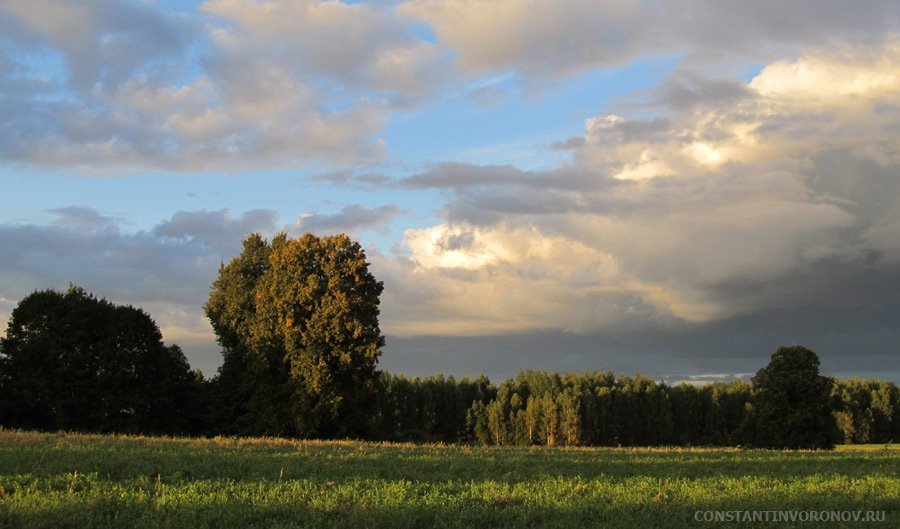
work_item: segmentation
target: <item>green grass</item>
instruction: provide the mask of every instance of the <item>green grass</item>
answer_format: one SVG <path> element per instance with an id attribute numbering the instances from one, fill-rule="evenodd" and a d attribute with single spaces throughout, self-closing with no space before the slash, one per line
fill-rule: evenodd
<path id="1" fill-rule="evenodd" d="M 222 528 L 339 527 L 343 528 L 494 527 L 789 527 L 787 523 L 728 523 L 695 521 L 696 511 L 884 511 L 887 520 L 879 523 L 794 523 L 795 527 L 900 527 L 900 451 L 892 446 L 841 447 L 833 452 L 740 451 L 735 449 L 515 448 L 302 441 L 275 439 L 173 439 L 0 431 L 0 528 Z"/>

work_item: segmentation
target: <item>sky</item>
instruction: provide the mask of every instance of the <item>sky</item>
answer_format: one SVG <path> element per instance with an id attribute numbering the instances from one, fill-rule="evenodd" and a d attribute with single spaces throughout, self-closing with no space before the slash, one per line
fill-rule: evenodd
<path id="1" fill-rule="evenodd" d="M 222 357 L 202 308 L 221 264 L 236 256 L 247 234 L 347 233 L 364 246 L 373 274 L 385 284 L 379 321 L 387 340 L 378 366 L 396 374 L 512 377 L 520 370 L 637 372 L 672 382 L 748 378 L 782 345 L 803 344 L 820 354 L 823 374 L 900 380 L 900 2 L 872 0 L 862 6 L 846 1 L 426 0 L 350 2 L 307 0 L 0 1 L 0 329 L 20 299 L 36 290 L 77 284 L 101 297 L 144 308 L 159 325 L 167 343 L 179 343 L 193 366 L 213 376 Z"/>

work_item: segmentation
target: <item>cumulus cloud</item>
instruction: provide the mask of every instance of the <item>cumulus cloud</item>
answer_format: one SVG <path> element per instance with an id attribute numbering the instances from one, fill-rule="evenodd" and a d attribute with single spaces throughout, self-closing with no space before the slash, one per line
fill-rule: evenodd
<path id="1" fill-rule="evenodd" d="M 513 228 L 508 226 L 484 228 L 446 224 L 424 229 L 410 229 L 404 233 L 411 254 L 405 259 L 389 259 L 375 255 L 373 265 L 386 284 L 384 311 L 386 332 L 395 335 L 471 335 L 553 329 L 581 332 L 597 330 L 598 321 L 609 327 L 626 327 L 658 318 L 672 319 L 646 300 L 654 300 L 662 304 L 672 296 L 664 289 L 641 281 L 622 269 L 616 257 L 605 251 L 559 236 L 548 236 L 533 228 Z"/>
<path id="2" fill-rule="evenodd" d="M 897 205 L 892 197 L 900 196 L 897 125 L 900 114 L 891 103 L 900 97 L 900 56 L 891 42 L 875 52 L 860 46 L 844 46 L 841 54 L 811 49 L 792 62 L 774 61 L 741 87 L 731 82 L 694 82 L 697 91 L 721 93 L 698 104 L 683 93 L 674 98 L 672 86 L 691 77 L 680 71 L 651 98 L 657 115 L 633 119 L 610 113 L 589 119 L 580 140 L 566 142 L 573 155 L 572 163 L 551 171 L 525 172 L 512 168 L 446 164 L 402 181 L 405 186 L 449 189 L 454 193 L 442 225 L 405 231 L 408 259 L 382 264 L 393 288 L 385 295 L 398 297 L 385 312 L 402 325 L 387 327 L 400 334 L 473 334 L 549 328 L 586 333 L 622 333 L 630 329 L 691 328 L 772 311 L 793 311 L 804 307 L 895 312 L 899 307 L 885 293 L 897 290 Z"/>
<path id="3" fill-rule="evenodd" d="M 109 1 L 74 4 L 56 1 L 6 5 L 0 9 L 0 25 L 8 42 L 0 52 L 0 63 L 6 64 L 0 85 L 2 99 L 0 155 L 7 160 L 32 164 L 106 170 L 112 167 L 155 167 L 173 170 L 303 165 L 316 161 L 331 164 L 355 164 L 382 159 L 386 147 L 378 137 L 392 109 L 412 106 L 440 90 L 449 54 L 414 36 L 411 22 L 396 17 L 391 8 L 315 0 L 258 2 L 213 0 L 200 6 L 202 17 L 157 9 L 144 3 Z"/>

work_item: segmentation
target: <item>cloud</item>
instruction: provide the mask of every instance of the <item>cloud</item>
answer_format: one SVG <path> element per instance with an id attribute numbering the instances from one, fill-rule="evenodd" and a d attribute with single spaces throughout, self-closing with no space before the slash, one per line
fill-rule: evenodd
<path id="1" fill-rule="evenodd" d="M 384 229 L 401 210 L 395 205 L 388 205 L 371 208 L 367 208 L 358 204 L 346 205 L 336 214 L 306 213 L 301 215 L 298 219 L 287 231 L 292 234 L 300 234 L 306 232 L 311 232 L 318 235 L 344 233 L 352 233 L 362 229 Z"/>
<path id="2" fill-rule="evenodd" d="M 55 218 L 52 224 L 58 227 L 76 232 L 87 233 L 93 233 L 105 231 L 118 231 L 117 219 L 103 215 L 98 211 L 92 208 L 81 206 L 69 206 L 67 207 L 51 209 L 49 213 L 53 214 Z"/>
<path id="3" fill-rule="evenodd" d="M 510 79 L 509 85 L 541 85 L 567 75 L 629 63 L 642 56 L 679 56 L 685 69 L 657 94 L 659 104 L 709 105 L 721 98 L 734 101 L 745 96 L 749 87 L 704 76 L 740 65 L 794 56 L 812 43 L 854 41 L 877 46 L 894 37 L 899 9 L 895 2 L 869 2 L 863 11 L 843 2 L 797 2 L 787 6 L 764 3 L 678 1 L 663 4 L 630 0 L 597 3 L 587 0 L 414 0 L 402 3 L 348 3 L 317 0 L 209 0 L 190 12 L 167 10 L 153 3 L 106 0 L 79 4 L 52 0 L 6 5 L 0 9 L 0 27 L 7 38 L 0 52 L 0 157 L 8 162 L 97 172 L 149 167 L 175 171 L 256 169 L 262 167 L 360 167 L 389 160 L 389 146 L 380 136 L 396 114 L 465 92 L 479 99 L 486 79 Z M 649 161 L 627 173 L 637 177 L 669 169 Z M 705 74 L 689 73 L 692 66 Z"/>
<path id="4" fill-rule="evenodd" d="M 375 260 L 386 282 L 385 328 L 394 335 L 472 335 L 557 329 L 590 335 L 620 336 L 659 328 L 687 332 L 728 321 L 778 311 L 799 318 L 822 306 L 836 313 L 864 311 L 872 315 L 871 327 L 848 332 L 875 333 L 886 315 L 896 314 L 898 307 L 887 292 L 899 291 L 896 196 L 900 196 L 897 132 L 900 110 L 889 103 L 900 98 L 900 57 L 893 42 L 874 50 L 860 46 L 808 50 L 794 61 L 775 61 L 744 85 L 677 72 L 653 94 L 639 94 L 640 101 L 651 101 L 656 114 L 633 119 L 610 113 L 588 119 L 580 141 L 567 141 L 573 161 L 552 170 L 527 172 L 515 168 L 446 163 L 400 181 L 401 186 L 440 188 L 452 193 L 441 224 L 405 231 L 406 258 Z M 672 89 L 688 85 L 700 98 Z"/>
<path id="5" fill-rule="evenodd" d="M 245 46 L 283 66 L 285 70 L 301 71 L 326 78 L 350 90 L 374 90 L 394 97 L 412 99 L 423 97 L 433 90 L 444 76 L 441 52 L 432 45 L 415 37 L 410 24 L 397 16 L 388 8 L 362 3 L 351 4 L 313 0 L 292 1 L 277 0 L 261 3 L 244 0 L 210 0 L 201 9 L 230 22 L 234 29 L 221 29 L 229 38 L 246 40 Z"/>
<path id="6" fill-rule="evenodd" d="M 439 164 L 427 171 L 399 180 L 396 185 L 412 189 L 443 188 L 465 188 L 482 185 L 494 185 L 528 181 L 528 173 L 510 165 L 498 166 L 480 166 L 467 163 L 445 162 Z"/>
<path id="7" fill-rule="evenodd" d="M 588 65 L 621 64 L 645 35 L 632 31 L 638 27 L 644 14 L 637 3 L 624 1 L 598 3 L 586 0 L 528 2 L 524 0 L 451 0 L 439 1 L 417 0 L 402 4 L 399 9 L 402 14 L 428 23 L 434 30 L 440 42 L 457 51 L 460 66 L 473 74 L 519 69 L 538 72 L 568 72 Z"/>
<path id="8" fill-rule="evenodd" d="M 372 256 L 373 268 L 385 280 L 384 327 L 388 334 L 404 336 L 422 334 L 445 335 L 469 335 L 517 332 L 540 329 L 561 329 L 578 332 L 596 331 L 598 320 L 608 327 L 628 327 L 659 318 L 672 319 L 646 300 L 652 300 L 662 304 L 672 297 L 664 288 L 644 283 L 624 270 L 616 257 L 600 249 L 562 237 L 547 236 L 536 229 L 501 226 L 486 228 L 445 224 L 430 228 L 405 230 L 405 241 L 410 250 L 409 257 L 389 259 L 378 255 Z"/>
<path id="9" fill-rule="evenodd" d="M 54 223 L 47 225 L 0 225 L 0 239 L 3 250 L 2 283 L 16 292 L 3 292 L 3 296 L 9 298 L 22 297 L 27 289 L 51 286 L 64 287 L 70 282 L 99 287 L 120 299 L 183 303 L 193 302 L 203 296 L 220 259 L 198 242 L 166 240 L 147 232 L 126 233 L 122 231 L 118 223 L 86 208 L 65 208 Z M 96 222 L 71 222 L 75 210 L 79 218 L 100 219 L 98 230 Z"/>
<path id="10" fill-rule="evenodd" d="M 237 169 L 265 166 L 301 166 L 313 163 L 351 165 L 381 160 L 386 146 L 378 137 L 393 109 L 408 108 L 440 92 L 449 55 L 416 37 L 411 23 L 396 17 L 388 7 L 314 0 L 257 2 L 233 0 L 208 2 L 189 15 L 141 4 L 105 1 L 74 5 L 60 0 L 0 7 L 0 26 L 9 39 L 0 53 L 0 64 L 6 64 L 0 84 L 0 95 L 5 102 L 0 113 L 0 156 L 8 161 L 47 166 L 61 166 L 104 171 L 111 168 L 152 167 L 170 170 Z"/>
<path id="11" fill-rule="evenodd" d="M 314 181 L 327 183 L 335 185 L 350 186 L 362 189 L 375 189 L 394 184 L 394 179 L 386 174 L 367 171 L 359 172 L 347 168 L 316 174 L 310 178 Z"/>
<path id="12" fill-rule="evenodd" d="M 133 76 L 152 76 L 171 67 L 175 58 L 184 53 L 188 44 L 189 23 L 180 17 L 168 17 L 145 6 L 109 0 L 100 0 L 87 3 L 77 3 L 50 1 L 39 2 L 7 3 L 0 11 L 0 27 L 11 30 L 8 34 L 30 49 L 52 48 L 62 55 L 70 73 L 70 86 L 78 92 L 111 91 Z"/>
<path id="13" fill-rule="evenodd" d="M 722 322 L 718 325 L 661 333 L 645 330 L 641 334 L 629 336 L 593 335 L 548 331 L 469 336 L 388 336 L 388 346 L 378 365 L 389 372 L 420 376 L 432 375 L 437 371 L 472 377 L 485 373 L 495 382 L 515 377 L 522 368 L 562 373 L 610 370 L 618 374 L 641 374 L 672 383 L 687 379 L 706 380 L 724 374 L 742 375 L 755 372 L 768 363 L 770 356 L 779 345 L 802 343 L 816 351 L 822 361 L 822 373 L 832 376 L 900 380 L 900 372 L 896 368 L 896 348 L 891 345 L 900 335 L 892 330 L 882 334 L 870 333 L 813 332 L 790 329 L 790 324 L 823 316 L 821 312 L 809 309 L 802 311 L 772 313 L 770 318 Z M 714 374 L 700 378 L 697 374 Z M 776 323 L 781 318 L 787 325 Z"/>
<path id="14" fill-rule="evenodd" d="M 727 1 L 711 3 L 695 0 L 684 0 L 664 3 L 629 0 L 598 2 L 586 0 L 410 0 L 400 5 L 399 13 L 429 24 L 437 36 L 438 42 L 456 51 L 458 67 L 472 74 L 513 71 L 520 72 L 527 81 L 540 81 L 541 76 L 562 76 L 597 68 L 626 64 L 640 55 L 679 54 L 690 60 L 698 56 L 707 63 L 716 57 L 738 56 L 758 61 L 832 40 L 874 43 L 895 32 L 900 9 L 894 1 L 871 2 L 864 11 L 841 1 L 796 1 L 787 6 L 779 3 Z"/>
<path id="15" fill-rule="evenodd" d="M 153 235 L 201 245 L 211 251 L 223 256 L 238 253 L 240 249 L 240 241 L 251 232 L 271 233 L 275 230 L 277 215 L 274 211 L 257 209 L 245 212 L 237 218 L 232 218 L 227 208 L 216 211 L 178 211 L 170 219 L 159 224 L 153 230 Z"/>
<path id="16" fill-rule="evenodd" d="M 596 187 L 597 181 L 594 176 L 584 174 L 577 170 L 564 167 L 550 171 L 526 171 L 511 165 L 480 165 L 458 162 L 443 162 L 434 165 L 426 171 L 396 180 L 392 183 L 399 188 L 416 189 L 451 189 L 457 192 L 493 186 L 507 186 L 546 190 L 576 190 L 588 187 Z"/>

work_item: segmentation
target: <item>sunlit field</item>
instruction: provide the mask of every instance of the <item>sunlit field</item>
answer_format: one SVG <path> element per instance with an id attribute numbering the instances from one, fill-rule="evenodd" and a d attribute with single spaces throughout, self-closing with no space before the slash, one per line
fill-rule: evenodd
<path id="1" fill-rule="evenodd" d="M 883 511 L 884 522 L 793 523 L 798 527 L 896 526 L 900 518 L 900 451 L 896 445 L 844 446 L 833 452 L 802 451 L 792 452 L 714 448 L 515 448 L 218 438 L 213 439 L 152 438 L 0 431 L 0 527 L 144 528 L 363 527 L 738 527 L 787 527 L 791 523 L 704 522 L 698 511 Z"/>

